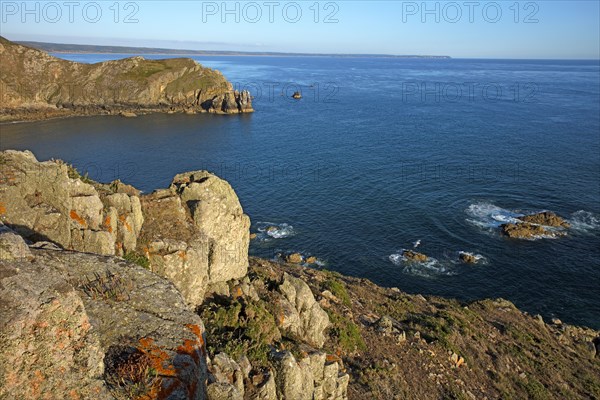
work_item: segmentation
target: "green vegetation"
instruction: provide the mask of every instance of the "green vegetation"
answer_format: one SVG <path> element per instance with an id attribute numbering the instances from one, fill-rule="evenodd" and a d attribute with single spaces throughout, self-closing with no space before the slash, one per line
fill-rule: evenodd
<path id="1" fill-rule="evenodd" d="M 263 300 L 246 302 L 235 299 L 221 298 L 204 305 L 201 314 L 211 341 L 208 344 L 208 350 L 213 355 L 223 351 L 236 360 L 246 353 L 252 363 L 258 366 L 268 366 L 269 345 L 280 340 L 281 336 L 273 316 L 267 309 L 267 305 Z"/>
<path id="2" fill-rule="evenodd" d="M 149 269 L 150 265 L 150 261 L 145 256 L 135 252 L 128 252 L 122 257 L 127 261 L 136 264 L 144 268 Z"/>
<path id="3" fill-rule="evenodd" d="M 118 301 L 124 301 L 129 300 L 129 293 L 134 286 L 130 282 L 126 281 L 118 274 L 107 271 L 105 274 L 95 273 L 93 279 L 88 278 L 86 282 L 80 282 L 79 288 L 87 295 L 93 299 L 100 299 Z"/>
<path id="4" fill-rule="evenodd" d="M 87 172 L 82 176 L 73 165 L 69 164 L 65 164 L 67 165 L 67 169 L 68 177 L 72 179 L 78 179 L 85 183 L 89 184 L 93 184 L 95 183 L 89 176 L 88 172 Z"/>
<path id="5" fill-rule="evenodd" d="M 361 335 L 359 327 L 352 321 L 346 317 L 333 312 L 330 310 L 326 310 L 329 316 L 330 321 L 332 325 L 331 331 L 333 336 L 337 338 L 338 345 L 345 353 L 352 353 L 356 351 L 365 351 L 367 347 Z"/>
<path id="6" fill-rule="evenodd" d="M 347 306 L 351 306 L 351 300 L 347 290 L 344 284 L 336 280 L 332 279 L 329 279 L 323 283 L 323 289 L 329 290 L 332 294 L 341 300 L 343 304 Z"/>

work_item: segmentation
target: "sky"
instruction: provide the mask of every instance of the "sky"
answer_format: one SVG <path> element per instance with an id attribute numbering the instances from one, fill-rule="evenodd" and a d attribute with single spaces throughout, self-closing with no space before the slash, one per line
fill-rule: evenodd
<path id="1" fill-rule="evenodd" d="M 116 1 L 0 1 L 0 34 L 9 39 L 84 44 L 159 47 L 180 49 L 328 53 L 419 55 L 446 55 L 458 58 L 600 59 L 600 1 L 512 1 L 326 1 Z"/>

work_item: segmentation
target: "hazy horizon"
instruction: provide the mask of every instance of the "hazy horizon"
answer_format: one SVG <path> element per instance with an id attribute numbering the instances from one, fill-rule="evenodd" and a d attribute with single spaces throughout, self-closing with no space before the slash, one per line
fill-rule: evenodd
<path id="1" fill-rule="evenodd" d="M 13 41 L 31 41 L 68 44 L 160 48 L 182 50 L 340 54 L 372 54 L 449 56 L 455 58 L 510 59 L 600 59 L 600 7 L 597 1 L 473 2 L 340 1 L 336 2 L 200 2 L 190 1 L 163 3 L 148 1 L 107 3 L 101 2 L 22 2 L 0 1 L 2 35 Z"/>

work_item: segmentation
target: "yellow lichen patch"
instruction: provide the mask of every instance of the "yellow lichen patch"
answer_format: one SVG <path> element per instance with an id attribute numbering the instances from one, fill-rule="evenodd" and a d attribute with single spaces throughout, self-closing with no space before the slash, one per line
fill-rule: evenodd
<path id="1" fill-rule="evenodd" d="M 87 227 L 87 223 L 75 210 L 71 210 L 70 213 L 70 217 L 81 225 L 81 226 L 86 227 Z"/>

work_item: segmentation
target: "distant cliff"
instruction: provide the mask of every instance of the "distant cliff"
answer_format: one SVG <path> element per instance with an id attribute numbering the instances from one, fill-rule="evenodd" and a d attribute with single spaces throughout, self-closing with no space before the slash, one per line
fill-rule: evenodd
<path id="1" fill-rule="evenodd" d="M 250 93 L 234 91 L 232 86 L 219 71 L 206 68 L 192 60 L 183 58 L 159 60 L 146 60 L 142 56 L 93 64 L 84 64 L 56 58 L 42 51 L 17 44 L 0 37 L 0 121 L 40 119 L 57 116 L 103 114 L 116 114 L 129 115 L 150 112 L 209 112 L 223 114 L 253 112 Z"/>

